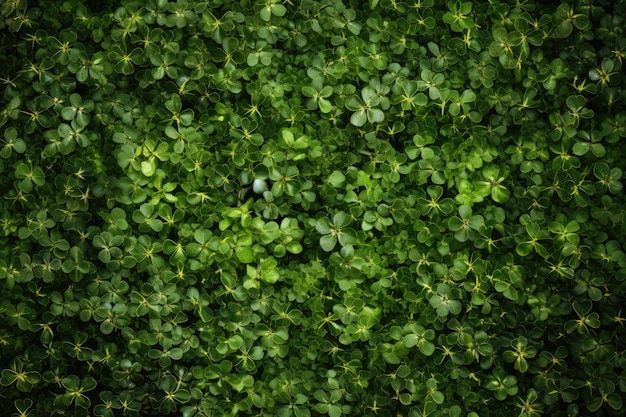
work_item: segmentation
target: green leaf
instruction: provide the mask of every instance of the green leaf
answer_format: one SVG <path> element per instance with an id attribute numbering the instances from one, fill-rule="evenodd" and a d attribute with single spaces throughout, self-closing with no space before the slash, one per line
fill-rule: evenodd
<path id="1" fill-rule="evenodd" d="M 367 120 L 372 123 L 379 123 L 384 121 L 385 119 L 384 112 L 381 110 L 377 108 L 371 108 L 367 110 Z"/>
<path id="2" fill-rule="evenodd" d="M 345 175 L 339 171 L 333 171 L 329 177 L 328 178 L 329 184 L 330 182 L 332 186 L 333 184 L 333 187 L 338 188 L 342 187 L 345 182 Z"/>
<path id="3" fill-rule="evenodd" d="M 271 18 L 272 12 L 271 5 L 267 5 L 261 9 L 259 14 L 262 20 L 267 21 L 269 21 Z"/>
<path id="4" fill-rule="evenodd" d="M 350 120 L 351 124 L 352 124 L 357 127 L 361 127 L 365 125 L 368 119 L 368 115 L 369 113 L 365 110 L 364 109 L 356 112 L 351 115 Z"/>
<path id="5" fill-rule="evenodd" d="M 435 351 L 435 345 L 431 342 L 426 341 L 428 342 L 421 343 L 419 347 L 420 352 L 426 356 L 431 356 Z"/>
<path id="6" fill-rule="evenodd" d="M 329 113 L 332 111 L 333 107 L 332 103 L 328 100 L 324 98 L 320 98 L 318 101 L 318 105 L 321 112 L 325 113 Z"/>
<path id="7" fill-rule="evenodd" d="M 338 236 L 329 234 L 329 235 L 322 236 L 319 241 L 320 245 L 320 246 L 325 252 L 329 252 L 333 250 L 335 247 L 337 243 L 337 237 Z"/>
<path id="8" fill-rule="evenodd" d="M 155 174 L 156 170 L 156 162 L 153 158 L 149 160 L 141 162 L 141 170 L 142 174 L 148 177 L 150 177 Z"/>
<path id="9" fill-rule="evenodd" d="M 338 405 L 331 404 L 329 405 L 328 406 L 328 413 L 329 417 L 339 417 L 342 415 L 342 411 L 340 406 Z"/>
<path id="10" fill-rule="evenodd" d="M 491 189 L 491 198 L 496 202 L 502 204 L 506 203 L 509 199 L 511 194 L 509 190 L 505 187 L 501 185 L 497 185 Z"/>
<path id="11" fill-rule="evenodd" d="M 315 227 L 318 232 L 322 234 L 327 234 L 331 233 L 331 224 L 328 218 L 322 218 L 316 221 Z"/>
<path id="12" fill-rule="evenodd" d="M 235 253 L 239 261 L 243 263 L 250 263 L 254 262 L 255 256 L 255 252 L 253 248 L 251 247 L 238 247 L 235 249 Z"/>
<path id="13" fill-rule="evenodd" d="M 343 211 L 337 211 L 333 216 L 333 224 L 338 227 L 341 228 L 346 226 L 350 224 L 351 222 L 351 216 L 347 213 Z"/>
<path id="14" fill-rule="evenodd" d="M 303 247 L 299 242 L 295 242 L 293 241 L 286 244 L 286 250 L 290 253 L 294 254 L 298 254 L 302 252 L 303 251 Z"/>

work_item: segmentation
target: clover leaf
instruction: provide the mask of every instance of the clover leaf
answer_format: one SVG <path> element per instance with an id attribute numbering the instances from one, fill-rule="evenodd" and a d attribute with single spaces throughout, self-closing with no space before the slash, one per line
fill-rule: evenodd
<path id="1" fill-rule="evenodd" d="M 360 97 L 354 95 L 347 98 L 345 105 L 347 109 L 354 112 L 350 118 L 350 122 L 355 126 L 359 127 L 364 126 L 367 122 L 374 123 L 380 123 L 385 119 L 383 111 L 376 107 L 381 103 L 382 99 L 374 89 L 370 86 L 365 86 L 361 92 Z"/>
<path id="2" fill-rule="evenodd" d="M 8 159 L 13 152 L 20 154 L 24 153 L 26 149 L 26 144 L 24 140 L 18 137 L 18 132 L 16 128 L 11 127 L 4 130 L 4 138 L 2 141 L 4 144 L 0 152 L 0 156 L 5 159 Z"/>
<path id="3" fill-rule="evenodd" d="M 259 14 L 262 20 L 266 21 L 270 20 L 272 16 L 280 17 L 285 15 L 286 11 L 286 7 L 278 2 L 278 0 L 268 0 L 265 4 L 260 10 Z"/>
<path id="4" fill-rule="evenodd" d="M 20 359 L 15 359 L 9 369 L 3 369 L 0 378 L 0 385 L 5 386 L 10 386 L 14 385 L 17 390 L 21 392 L 30 392 L 36 384 L 41 380 L 41 376 L 38 371 L 25 369 L 25 365 Z"/>
<path id="5" fill-rule="evenodd" d="M 314 79 L 311 84 L 311 86 L 306 86 L 302 87 L 302 93 L 311 99 L 307 103 L 307 109 L 312 110 L 317 108 L 324 113 L 329 113 L 332 109 L 332 103 L 327 98 L 331 96 L 333 92 L 333 88 L 330 86 L 323 86 L 320 79 Z"/>
<path id="6" fill-rule="evenodd" d="M 339 242 L 341 246 L 350 246 L 356 242 L 356 235 L 353 229 L 349 228 L 351 221 L 350 216 L 341 210 L 332 215 L 332 221 L 326 217 L 319 219 L 315 224 L 316 229 L 322 236 L 318 242 L 324 251 L 329 252 L 333 250 L 338 242 Z"/>

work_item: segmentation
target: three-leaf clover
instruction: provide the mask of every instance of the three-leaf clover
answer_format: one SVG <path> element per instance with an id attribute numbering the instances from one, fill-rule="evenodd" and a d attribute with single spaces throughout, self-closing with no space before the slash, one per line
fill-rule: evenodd
<path id="1" fill-rule="evenodd" d="M 319 108 L 320 111 L 324 113 L 328 113 L 333 109 L 332 103 L 327 99 L 333 94 L 333 88 L 328 85 L 324 86 L 321 79 L 317 78 L 312 80 L 311 85 L 302 87 L 302 92 L 305 96 L 310 98 L 307 102 L 307 109 L 312 110 Z"/>
<path id="2" fill-rule="evenodd" d="M 342 211 L 337 211 L 332 217 L 332 222 L 328 217 L 323 217 L 317 220 L 315 224 L 316 229 L 322 236 L 319 241 L 321 247 L 324 251 L 329 252 L 333 250 L 338 242 L 339 242 L 341 246 L 348 246 L 356 243 L 356 234 L 354 230 L 348 227 L 352 221 L 350 215 Z"/>
<path id="3" fill-rule="evenodd" d="M 347 98 L 345 104 L 346 108 L 354 113 L 350 116 L 350 121 L 354 126 L 361 127 L 365 125 L 368 121 L 371 123 L 379 123 L 385 120 L 384 111 L 377 107 L 381 103 L 382 99 L 372 86 L 367 85 L 363 88 L 360 96 L 353 95 Z"/>

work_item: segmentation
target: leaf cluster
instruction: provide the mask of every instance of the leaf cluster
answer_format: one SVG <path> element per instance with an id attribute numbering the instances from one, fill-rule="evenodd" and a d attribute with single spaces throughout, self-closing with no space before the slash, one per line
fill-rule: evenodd
<path id="1" fill-rule="evenodd" d="M 626 147 L 624 0 L 546 3 L 536 1 L 330 0 L 162 0 L 102 2 L 11 0 L 0 5 L 0 286 L 0 396 L 11 414 L 22 416 L 168 416 L 459 416 L 622 415 L 625 381 L 626 201 L 623 194 Z"/>

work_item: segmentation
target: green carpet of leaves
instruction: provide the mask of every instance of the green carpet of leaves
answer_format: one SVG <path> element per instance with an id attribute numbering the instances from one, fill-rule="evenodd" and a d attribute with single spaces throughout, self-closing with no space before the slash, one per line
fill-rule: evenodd
<path id="1" fill-rule="evenodd" d="M 24 417 L 55 416 L 296 416 L 466 417 L 622 416 L 626 385 L 626 253 L 626 200 L 623 187 L 626 153 L 626 3 L 622 0 L 543 2 L 535 0 L 448 1 L 422 0 L 113 0 L 97 2 L 4 0 L 0 12 L 0 414 Z"/>

